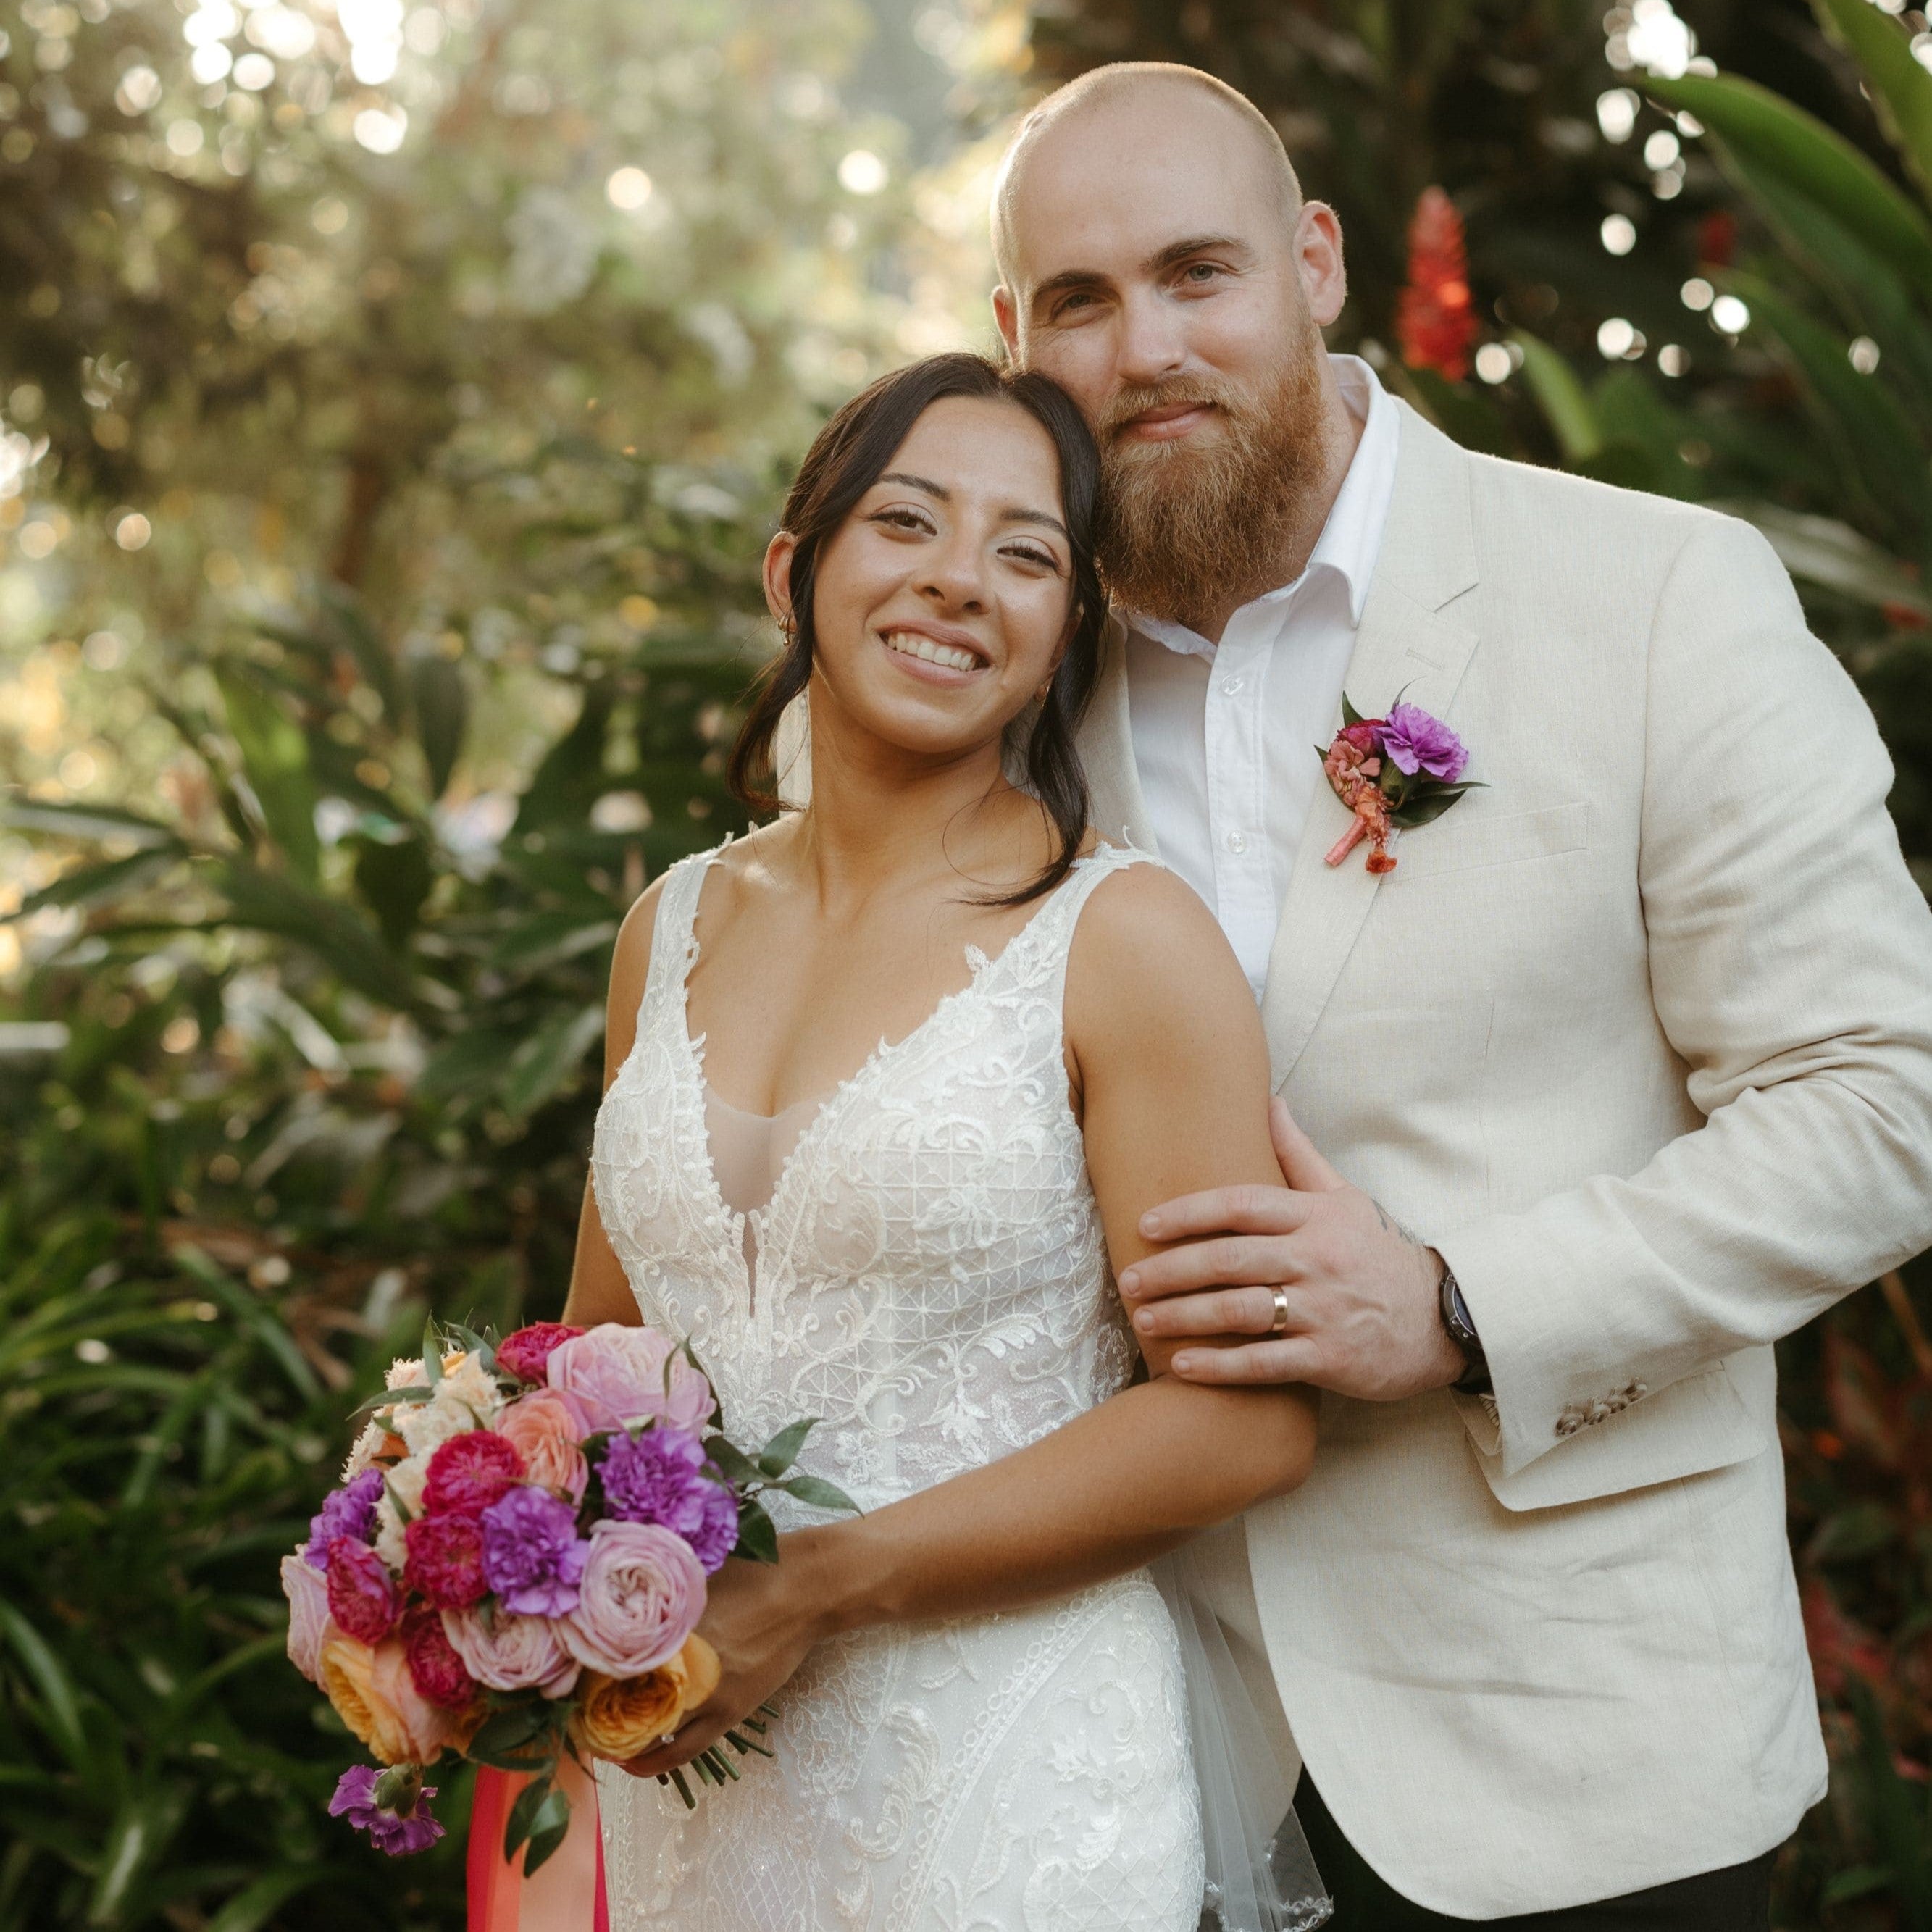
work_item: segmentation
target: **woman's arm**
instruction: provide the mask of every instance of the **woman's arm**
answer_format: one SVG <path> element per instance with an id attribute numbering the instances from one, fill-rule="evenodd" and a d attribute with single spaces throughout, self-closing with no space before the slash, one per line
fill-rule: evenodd
<path id="1" fill-rule="evenodd" d="M 586 1174 L 568 1294 L 562 1319 L 586 1328 L 609 1322 L 637 1326 L 641 1320 L 637 1303 L 601 1220 L 592 1187 Z M 633 904 L 621 927 L 614 946 L 608 1001 L 603 1086 L 607 1090 L 634 1044 L 637 1016 L 649 971 L 653 926 L 663 880 L 660 878 Z"/>
<path id="2" fill-rule="evenodd" d="M 1300 1482 L 1312 1457 L 1315 1399 L 1300 1389 L 1238 1390 L 1194 1387 L 1163 1375 L 1164 1356 L 1153 1351 L 1154 1375 L 1026 1448 L 862 1517 L 788 1534 L 776 1568 L 733 1562 L 716 1577 L 704 1629 L 724 1666 L 718 1692 L 668 1747 L 633 1764 L 645 1775 L 686 1762 L 781 1684 L 814 1645 L 837 1633 L 886 1622 L 991 1612 L 1061 1594 L 1139 1566 L 1208 1526 Z M 1089 1167 L 1116 1270 L 1150 1250 L 1136 1224 L 1148 1205 L 1209 1184 L 1279 1181 L 1267 1126 L 1268 1073 L 1264 1042 L 1252 996 L 1218 928 L 1192 891 L 1170 874 L 1138 867 L 1098 887 L 1077 932 L 1065 1003 L 1071 1070 L 1081 1102 Z"/>

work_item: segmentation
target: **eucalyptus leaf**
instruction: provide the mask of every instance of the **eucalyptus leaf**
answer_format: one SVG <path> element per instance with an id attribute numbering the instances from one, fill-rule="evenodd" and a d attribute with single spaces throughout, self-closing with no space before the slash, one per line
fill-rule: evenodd
<path id="1" fill-rule="evenodd" d="M 776 1433 L 766 1444 L 756 1459 L 759 1470 L 768 1478 L 781 1477 L 790 1468 L 819 1418 L 807 1418 L 797 1420 Z"/>
<path id="2" fill-rule="evenodd" d="M 740 1502 L 737 1540 L 731 1554 L 742 1559 L 775 1564 L 778 1559 L 776 1529 L 768 1514 L 756 1499 L 746 1498 Z"/>

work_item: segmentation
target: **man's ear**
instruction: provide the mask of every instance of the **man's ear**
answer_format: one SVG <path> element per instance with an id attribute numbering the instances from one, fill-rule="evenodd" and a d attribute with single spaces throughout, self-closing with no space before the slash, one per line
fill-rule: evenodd
<path id="1" fill-rule="evenodd" d="M 790 532 L 781 530 L 772 539 L 765 554 L 763 568 L 763 584 L 768 608 L 781 627 L 789 631 L 791 620 L 792 602 L 790 585 L 791 564 L 798 541 Z"/>
<path id="2" fill-rule="evenodd" d="M 1341 226 L 1332 208 L 1322 201 L 1305 202 L 1297 218 L 1293 244 L 1296 267 L 1312 316 L 1318 326 L 1327 327 L 1339 317 L 1348 295 Z"/>
<path id="3" fill-rule="evenodd" d="M 997 328 L 1010 359 L 1017 364 L 1019 359 L 1018 341 L 1018 314 L 1013 296 L 1003 282 L 992 290 L 991 299 Z"/>

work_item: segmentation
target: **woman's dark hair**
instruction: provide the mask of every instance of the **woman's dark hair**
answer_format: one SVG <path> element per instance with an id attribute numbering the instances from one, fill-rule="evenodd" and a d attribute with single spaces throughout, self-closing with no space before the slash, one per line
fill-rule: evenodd
<path id="1" fill-rule="evenodd" d="M 956 352 L 933 356 L 885 376 L 842 406 L 809 448 L 784 506 L 781 526 L 796 540 L 790 565 L 791 616 L 783 650 L 753 686 L 750 710 L 731 752 L 728 777 L 734 795 L 754 812 L 778 809 L 772 749 L 782 715 L 809 682 L 814 656 L 814 606 L 817 571 L 824 550 L 882 473 L 924 412 L 935 402 L 952 397 L 1010 401 L 1045 428 L 1058 452 L 1062 500 L 1072 562 L 1070 639 L 1024 742 L 1025 782 L 1052 821 L 1060 842 L 1054 859 L 1028 886 L 986 904 L 1020 905 L 1051 890 L 1067 875 L 1088 826 L 1088 792 L 1072 737 L 1096 680 L 1105 603 L 1093 551 L 1100 470 L 1094 442 L 1075 404 L 1055 382 L 1034 372 L 1014 372 L 976 354 Z"/>

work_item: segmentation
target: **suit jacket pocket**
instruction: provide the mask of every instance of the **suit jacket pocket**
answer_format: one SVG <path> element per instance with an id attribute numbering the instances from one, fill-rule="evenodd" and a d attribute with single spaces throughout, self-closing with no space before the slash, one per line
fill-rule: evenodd
<path id="1" fill-rule="evenodd" d="M 1514 813 L 1462 816 L 1480 795 L 1477 794 L 1455 806 L 1434 824 L 1402 832 L 1393 849 L 1399 864 L 1386 884 L 1397 886 L 1402 880 L 1550 856 L 1582 848 L 1588 843 L 1588 805 L 1576 800 Z"/>

